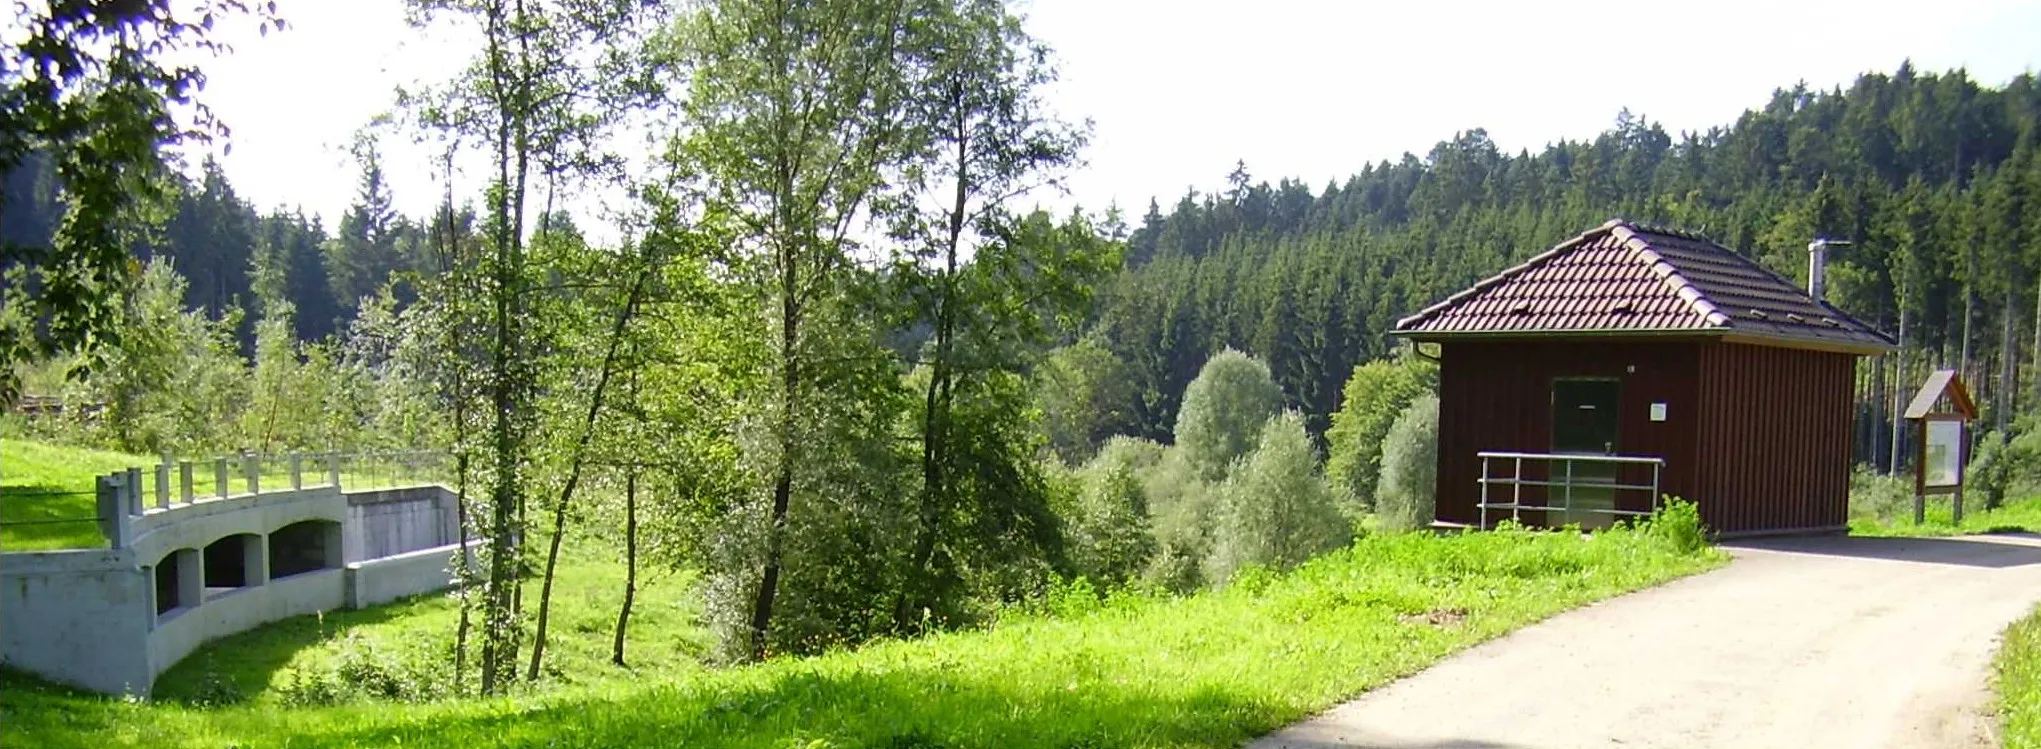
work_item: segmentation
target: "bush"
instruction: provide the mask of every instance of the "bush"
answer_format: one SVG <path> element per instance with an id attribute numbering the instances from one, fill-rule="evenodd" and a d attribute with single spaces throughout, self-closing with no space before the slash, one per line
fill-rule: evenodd
<path id="1" fill-rule="evenodd" d="M 1331 428 L 1327 431 L 1328 453 L 1325 472 L 1335 490 L 1363 509 L 1375 508 L 1375 492 L 1381 471 L 1384 442 L 1394 422 L 1415 398 L 1436 391 L 1437 365 L 1416 356 L 1373 361 L 1357 366 L 1344 387 L 1340 409 L 1331 416 Z"/>
<path id="2" fill-rule="evenodd" d="M 1204 481 L 1222 480 L 1233 462 L 1253 448 L 1258 432 L 1282 407 L 1282 392 L 1273 380 L 1266 363 L 1230 348 L 1212 357 L 1186 389 L 1175 427 L 1175 442 L 1183 457 Z"/>
<path id="3" fill-rule="evenodd" d="M 1702 523 L 1698 507 L 1695 503 L 1667 495 L 1664 502 L 1644 524 L 1647 535 L 1665 542 L 1680 553 L 1691 554 L 1699 551 L 1707 545 L 1706 529 Z"/>
<path id="4" fill-rule="evenodd" d="M 1144 488 L 1129 462 L 1102 451 L 1082 472 L 1080 493 L 1069 523 L 1072 561 L 1079 573 L 1109 587 L 1117 587 L 1138 574 L 1155 551 Z"/>
<path id="5" fill-rule="evenodd" d="M 1849 513 L 1852 519 L 1866 518 L 1888 523 L 1897 517 L 1910 516 L 1912 489 L 1910 474 L 1899 476 L 1884 476 L 1867 466 L 1859 465 L 1853 470 L 1849 498 Z"/>
<path id="6" fill-rule="evenodd" d="M 1142 576 L 1145 582 L 1153 586 L 1181 593 L 1196 590 L 1204 584 L 1201 566 L 1209 552 L 1214 488 L 1202 480 L 1185 460 L 1181 449 L 1169 448 L 1148 473 L 1143 483 L 1156 548 Z"/>
<path id="7" fill-rule="evenodd" d="M 1317 457 L 1301 416 L 1292 410 L 1268 421 L 1261 431 L 1256 449 L 1239 463 L 1220 490 L 1212 553 L 1207 564 L 1207 575 L 1214 581 L 1224 581 L 1244 567 L 1258 565 L 1284 571 L 1320 553 L 1345 545 L 1351 538 L 1351 525 L 1341 513 L 1317 467 Z"/>
<path id="8" fill-rule="evenodd" d="M 1414 400 L 1394 422 L 1384 442 L 1382 472 L 1376 494 L 1380 526 L 1387 530 L 1408 530 L 1428 525 L 1434 518 L 1437 459 L 1438 398 L 1426 395 Z"/>

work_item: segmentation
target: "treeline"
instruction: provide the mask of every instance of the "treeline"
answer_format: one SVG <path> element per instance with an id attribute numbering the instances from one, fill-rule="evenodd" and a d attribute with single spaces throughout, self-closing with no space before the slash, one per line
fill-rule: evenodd
<path id="1" fill-rule="evenodd" d="M 431 267 L 428 243 L 433 227 L 395 211 L 373 141 L 361 140 L 354 149 L 361 170 L 356 199 L 330 231 L 317 216 L 307 216 L 301 208 L 275 208 L 264 214 L 236 191 L 215 161 L 206 158 L 195 180 L 173 172 L 162 175 L 170 188 L 160 225 L 132 240 L 131 253 L 142 264 L 161 257 L 185 280 L 182 304 L 222 320 L 236 311 L 260 314 L 267 305 L 290 304 L 294 331 L 300 341 L 317 341 L 339 332 L 354 320 L 364 302 L 392 283 L 406 300 L 413 294 L 406 279 Z M 0 185 L 0 243 L 28 247 L 48 246 L 64 211 L 55 161 L 42 153 L 29 153 Z M 243 351 L 253 351 L 253 316 L 244 314 L 232 334 Z"/>
<path id="2" fill-rule="evenodd" d="M 1805 280 L 1805 245 L 1816 236 L 1854 240 L 1856 246 L 1830 255 L 1830 301 L 1889 333 L 1903 334 L 1907 352 L 1865 366 L 1859 456 L 1881 460 L 1892 452 L 1888 418 L 1895 389 L 1917 386 L 1927 366 L 1961 366 L 1996 424 L 2041 396 L 2036 358 L 2041 274 L 2041 166 L 2035 159 L 2041 92 L 2031 73 L 1999 86 L 1980 85 L 1961 72 L 1921 73 L 1908 64 L 1891 74 L 1865 74 L 1845 90 L 1784 89 L 1728 126 L 1673 136 L 1653 122 L 1623 112 L 1612 129 L 1590 140 L 1558 142 L 1538 152 L 1504 153 L 1477 128 L 1440 143 L 1427 154 L 1365 166 L 1359 174 L 1316 190 L 1295 180 L 1255 181 L 1241 165 L 1217 193 L 1188 192 L 1171 204 L 1151 203 L 1129 237 L 1128 268 L 1107 290 L 1097 311 L 1090 365 L 1106 388 L 1097 415 L 1114 430 L 1164 439 L 1175 420 L 1180 394 L 1210 353 L 1230 345 L 1262 358 L 1315 433 L 1323 433 L 1356 364 L 1384 356 L 1394 345 L 1387 335 L 1395 320 L 1615 215 L 1696 230 L 1792 279 Z"/>

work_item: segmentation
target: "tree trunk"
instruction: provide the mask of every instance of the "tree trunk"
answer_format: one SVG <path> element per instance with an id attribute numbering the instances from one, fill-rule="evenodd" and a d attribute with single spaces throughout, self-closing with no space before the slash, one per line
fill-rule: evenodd
<path id="1" fill-rule="evenodd" d="M 2009 285 L 2004 295 L 1999 356 L 2000 360 L 1999 382 L 1995 396 L 1995 427 L 2002 445 L 2010 442 L 2011 435 L 2008 430 L 2011 414 L 2016 406 L 2016 387 L 2015 382 L 2018 352 L 2015 346 L 2015 311 L 2016 296 L 2014 291 Z"/>
<path id="2" fill-rule="evenodd" d="M 766 557 L 753 603 L 751 629 L 751 659 L 758 660 L 766 656 L 783 555 L 783 538 L 791 500 L 796 411 L 800 402 L 799 341 L 801 317 L 796 262 L 789 240 L 783 237 L 777 250 L 780 256 L 782 389 L 778 429 L 779 454 L 767 535 Z"/>
<path id="3" fill-rule="evenodd" d="M 949 488 L 945 472 L 951 417 L 955 358 L 954 347 L 956 321 L 958 257 L 970 193 L 969 150 L 969 131 L 961 102 L 965 92 L 954 86 L 951 94 L 958 113 L 954 125 L 957 165 L 954 201 L 948 215 L 944 267 L 937 284 L 934 339 L 935 354 L 925 397 L 922 442 L 923 484 L 918 535 L 912 557 L 915 576 L 909 590 L 903 591 L 896 609 L 896 627 L 904 632 L 916 631 L 919 623 L 913 617 L 917 597 L 922 605 L 934 603 L 935 572 L 932 568 L 934 552 L 941 538 L 942 517 L 949 498 Z"/>
<path id="4" fill-rule="evenodd" d="M 634 462 L 626 470 L 626 577 L 614 636 L 612 660 L 615 666 L 627 666 L 625 653 L 628 623 L 634 601 L 636 589 L 637 533 L 638 528 L 636 506 L 637 482 L 637 466 Z"/>
<path id="5" fill-rule="evenodd" d="M 638 308 L 643 289 L 655 261 L 648 252 L 641 252 L 640 263 L 623 308 L 618 311 L 579 435 L 573 451 L 568 474 L 554 508 L 552 529 L 544 572 L 533 648 L 527 674 L 527 680 L 537 680 L 545 651 L 550 602 L 559 552 L 563 541 L 567 511 L 582 475 L 588 450 L 604 403 L 604 398 L 616 367 L 622 341 Z"/>
<path id="6" fill-rule="evenodd" d="M 1906 358 L 1908 310 L 1902 303 L 1899 316 L 1899 326 L 1897 338 L 1899 346 L 1895 353 L 1894 372 L 1892 435 L 1890 447 L 1890 460 L 1888 464 L 1888 475 L 1897 475 L 1902 469 L 1902 450 L 1901 446 L 1904 400 L 1907 390 Z"/>
<path id="7" fill-rule="evenodd" d="M 2037 274 L 2035 302 L 2035 319 L 2033 345 L 2030 350 L 2033 354 L 2032 362 L 2033 378 L 2033 396 L 2030 403 L 2041 404 L 2041 274 Z"/>
<path id="8" fill-rule="evenodd" d="M 456 694 L 462 694 L 471 624 L 471 606 L 470 589 L 473 577 L 473 569 L 469 562 L 467 497 L 468 483 L 468 455 L 463 451 L 456 456 L 457 466 L 456 514 L 459 545 L 455 553 L 459 572 L 457 576 L 459 606 L 460 610 L 455 643 L 454 688 Z M 458 416 L 455 423 L 462 423 Z"/>

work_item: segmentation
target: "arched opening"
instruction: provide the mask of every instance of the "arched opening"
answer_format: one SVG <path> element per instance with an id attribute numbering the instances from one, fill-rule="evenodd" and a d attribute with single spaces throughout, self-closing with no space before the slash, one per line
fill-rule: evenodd
<path id="1" fill-rule="evenodd" d="M 290 524 L 269 534 L 267 556 L 270 579 L 275 579 L 325 569 L 341 568 L 341 525 L 336 522 L 321 520 L 309 520 Z"/>
<path id="2" fill-rule="evenodd" d="M 203 596 L 202 559 L 197 549 L 176 549 L 168 553 L 153 566 L 153 583 L 156 614 L 160 617 L 184 609 L 200 605 Z"/>
<path id="3" fill-rule="evenodd" d="M 266 576 L 263 568 L 266 560 L 262 550 L 262 538 L 253 534 L 235 534 L 218 540 L 206 547 L 203 554 L 203 573 L 205 592 L 208 597 L 244 587 L 262 584 Z"/>

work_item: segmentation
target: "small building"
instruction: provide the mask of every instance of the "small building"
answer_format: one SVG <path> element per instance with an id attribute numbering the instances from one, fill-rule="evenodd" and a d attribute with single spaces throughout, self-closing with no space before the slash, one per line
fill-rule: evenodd
<path id="1" fill-rule="evenodd" d="M 1810 293 L 1755 263 L 1699 236 L 1614 219 L 1397 322 L 1393 335 L 1438 347 L 1440 400 L 1436 518 L 1442 526 L 1479 526 L 1512 516 L 1533 525 L 1593 527 L 1652 509 L 1659 494 L 1695 501 L 1707 526 L 1723 536 L 1844 530 L 1852 455 L 1853 386 L 1856 358 L 1893 350 L 1894 340 L 1820 300 L 1822 246 L 1811 244 Z"/>

